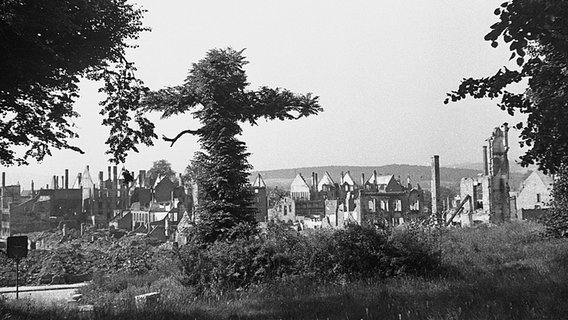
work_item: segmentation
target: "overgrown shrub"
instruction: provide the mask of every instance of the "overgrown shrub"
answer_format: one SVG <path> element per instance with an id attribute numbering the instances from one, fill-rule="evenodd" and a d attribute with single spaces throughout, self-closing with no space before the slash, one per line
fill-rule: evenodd
<path id="1" fill-rule="evenodd" d="M 568 236 L 568 168 L 564 167 L 559 172 L 554 182 L 552 191 L 551 212 L 540 219 L 547 228 L 547 233 L 552 236 L 559 237 L 563 237 Z"/>
<path id="2" fill-rule="evenodd" d="M 437 247 L 439 243 L 439 231 L 424 227 L 417 224 L 409 224 L 393 229 L 389 237 L 389 247 L 391 247 L 391 264 L 393 264 L 390 269 L 395 275 L 400 274 L 412 274 L 423 275 L 428 274 L 439 269 L 440 259 L 440 253 Z"/>
<path id="3" fill-rule="evenodd" d="M 382 278 L 410 274 L 419 274 L 432 269 L 437 265 L 437 258 L 433 251 L 430 243 L 420 236 L 420 232 L 410 228 L 395 230 L 379 230 L 355 225 L 339 230 L 321 229 L 300 233 L 277 225 L 270 227 L 265 237 L 260 238 L 242 239 L 231 242 L 216 242 L 210 245 L 190 244 L 183 247 L 180 252 L 186 283 L 202 290 L 206 289 L 215 291 L 247 287 L 252 284 L 256 284 L 293 277 L 310 278 L 317 281 L 343 282 L 374 278 Z"/>

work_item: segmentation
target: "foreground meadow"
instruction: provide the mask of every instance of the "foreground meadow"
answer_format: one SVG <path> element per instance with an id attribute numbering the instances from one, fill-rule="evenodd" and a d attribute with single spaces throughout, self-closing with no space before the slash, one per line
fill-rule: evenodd
<path id="1" fill-rule="evenodd" d="M 305 272 L 288 275 L 241 287 L 218 287 L 209 289 L 188 284 L 187 276 L 177 272 L 175 261 L 168 262 L 167 272 L 153 272 L 107 277 L 99 274 L 83 292 L 86 302 L 95 304 L 95 313 L 81 316 L 71 307 L 36 306 L 28 301 L 9 301 L 2 304 L 1 319 L 67 319 L 87 316 L 94 319 L 564 319 L 568 312 L 568 239 L 542 238 L 542 226 L 532 223 L 511 223 L 501 226 L 431 231 L 427 240 L 431 255 L 437 259 L 436 268 L 427 267 L 427 273 L 405 272 L 399 269 L 388 276 L 353 279 L 339 277 L 331 278 Z M 159 290 L 162 296 L 160 305 L 152 309 L 136 310 L 133 299 L 135 295 Z M 417 253 L 411 250 L 404 257 L 388 260 L 390 265 L 403 258 L 407 261 L 423 261 L 407 258 Z M 356 258 L 349 263 L 361 263 Z"/>

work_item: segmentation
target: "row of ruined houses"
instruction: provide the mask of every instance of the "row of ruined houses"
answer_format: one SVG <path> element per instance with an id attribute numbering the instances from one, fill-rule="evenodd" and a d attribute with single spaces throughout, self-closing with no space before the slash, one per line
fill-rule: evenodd
<path id="1" fill-rule="evenodd" d="M 151 187 L 146 180 L 145 171 L 141 170 L 137 178 L 127 182 L 121 174 L 120 178 L 116 167 L 108 167 L 108 177 L 104 179 L 103 171 L 99 172 L 98 179 L 93 180 L 88 165 L 82 173 L 78 173 L 73 183 L 69 185 L 69 173 L 67 169 L 64 176 L 54 176 L 51 184 L 35 191 L 33 181 L 31 190 L 20 190 L 20 185 L 5 185 L 5 172 L 2 177 L 2 200 L 1 237 L 5 238 L 11 235 L 47 230 L 56 227 L 79 228 L 81 224 L 88 224 L 98 228 L 114 227 L 132 231 L 149 233 L 161 238 L 175 237 L 175 227 L 191 204 L 191 200 L 183 186 L 176 184 L 169 178 L 160 179 Z"/>
<path id="2" fill-rule="evenodd" d="M 107 179 L 101 171 L 97 180 L 92 179 L 88 165 L 83 172 L 78 174 L 70 186 L 68 169 L 62 177 L 54 176 L 51 185 L 37 190 L 32 190 L 22 191 L 20 185 L 6 186 L 3 173 L 2 195 L 1 236 L 5 238 L 11 235 L 46 230 L 56 227 L 79 228 L 81 224 L 89 224 L 99 228 L 113 228 L 148 234 L 164 240 L 177 240 L 180 223 L 186 227 L 192 224 L 195 218 L 192 213 L 197 201 L 192 200 L 197 196 L 197 186 L 190 190 L 168 178 L 158 179 L 153 186 L 148 185 L 143 169 L 133 181 L 128 182 L 118 173 L 116 167 L 108 167 Z M 256 220 L 261 223 L 280 221 L 295 224 L 302 228 L 341 227 L 348 223 L 380 223 L 396 225 L 419 216 L 424 210 L 423 192 L 420 186 L 414 187 L 408 182 L 404 185 L 392 175 L 379 177 L 375 171 L 367 181 L 363 175 L 360 183 L 355 182 L 349 171 L 341 175 L 338 183 L 326 172 L 320 181 L 314 172 L 310 186 L 299 173 L 292 183 L 289 196 L 269 204 L 267 194 L 267 186 L 259 174 L 251 186 L 254 196 L 253 205 L 256 209 Z"/>
<path id="3" fill-rule="evenodd" d="M 358 182 L 348 171 L 341 174 L 336 182 L 327 171 L 319 180 L 317 173 L 313 173 L 308 181 L 298 173 L 290 185 L 290 194 L 269 203 L 266 184 L 259 174 L 251 186 L 254 195 L 253 206 L 257 209 L 256 220 L 261 223 L 278 221 L 291 224 L 298 229 L 311 228 L 341 228 L 350 223 L 394 226 L 411 221 L 422 220 L 432 214 L 437 216 L 447 224 L 473 225 L 479 223 L 499 223 L 516 219 L 536 219 L 547 210 L 553 178 L 534 170 L 523 183 L 519 192 L 511 192 L 509 186 L 509 175 L 507 127 L 502 130 L 496 127 L 483 150 L 484 172 L 476 177 L 466 177 L 461 180 L 460 193 L 453 202 L 453 207 L 442 205 L 439 193 L 439 165 L 437 156 L 433 157 L 431 191 L 432 207 L 425 207 L 424 192 L 420 186 L 411 184 L 410 178 L 404 183 L 393 175 L 378 175 L 375 170 L 367 180 L 363 173 Z M 197 203 L 197 186 L 189 190 L 180 183 L 175 183 L 169 178 L 157 179 L 155 185 L 149 185 L 145 170 L 140 170 L 138 176 L 130 182 L 118 175 L 117 167 L 108 167 L 107 179 L 100 171 L 97 180 L 92 179 L 88 165 L 82 173 L 78 173 L 73 184 L 69 184 L 68 170 L 60 177 L 54 176 L 51 185 L 34 191 L 33 181 L 31 190 L 21 190 L 20 185 L 6 185 L 3 172 L 0 200 L 0 238 L 59 227 L 79 228 L 81 224 L 89 224 L 99 228 L 113 228 L 148 234 L 159 239 L 178 241 L 181 232 L 191 226 L 197 217 L 192 214 Z"/>
<path id="4" fill-rule="evenodd" d="M 432 206 L 425 207 L 424 193 L 419 185 L 413 186 L 409 177 L 405 185 L 393 175 L 378 176 L 375 171 L 368 180 L 363 173 L 359 183 L 351 176 L 350 172 L 341 173 L 337 183 L 326 171 L 320 181 L 316 172 L 312 174 L 310 184 L 301 174 L 297 174 L 290 186 L 290 195 L 281 199 L 270 205 L 267 217 L 268 221 L 282 221 L 293 224 L 299 228 L 340 228 L 350 223 L 394 226 L 407 222 L 427 219 L 438 224 L 469 226 L 482 223 L 490 223 L 497 224 L 514 220 L 537 220 L 549 210 L 554 178 L 536 170 L 531 172 L 524 180 L 517 192 L 512 192 L 509 183 L 510 170 L 508 156 L 508 126 L 494 128 L 483 149 L 484 172 L 474 177 L 463 177 L 460 182 L 460 193 L 452 200 L 443 201 L 440 196 L 440 179 L 439 156 L 433 156 L 430 192 Z M 265 184 L 259 175 L 254 183 L 260 185 Z"/>
<path id="5" fill-rule="evenodd" d="M 402 183 L 400 178 L 396 179 L 394 175 L 378 175 L 376 171 L 366 180 L 363 173 L 359 182 L 356 181 L 349 171 L 341 174 L 337 183 L 327 171 L 320 180 L 317 173 L 312 173 L 311 184 L 306 181 L 301 173 L 297 174 L 290 187 L 290 195 L 279 200 L 268 209 L 268 221 L 281 221 L 296 225 L 299 229 L 308 228 L 341 228 L 350 223 L 365 224 L 378 224 L 394 226 L 423 217 L 426 211 L 424 207 L 424 193 L 419 185 L 413 186 L 408 178 L 406 185 Z M 259 176 L 256 181 L 263 179 Z"/>
<path id="6" fill-rule="evenodd" d="M 193 198 L 197 196 L 197 188 L 188 189 L 181 182 L 181 175 L 176 183 L 169 177 L 159 177 L 152 186 L 146 176 L 146 171 L 141 169 L 136 177 L 133 172 L 128 174 L 134 179 L 128 181 L 118 174 L 117 166 L 108 167 L 108 174 L 105 180 L 103 171 L 99 172 L 97 181 L 92 178 L 88 165 L 83 172 L 77 174 L 74 182 L 69 185 L 69 171 L 65 170 L 64 176 L 53 176 L 52 184 L 35 191 L 33 181 L 31 190 L 22 190 L 20 185 L 5 185 L 5 173 L 2 174 L 2 185 L 0 189 L 0 205 L 2 209 L 0 217 L 1 232 L 0 237 L 4 239 L 8 236 L 65 227 L 78 229 L 85 224 L 101 229 L 111 228 L 146 234 L 159 239 L 177 241 L 179 237 L 178 231 L 180 223 L 186 226 L 191 225 L 195 219 Z M 266 187 L 254 188 L 254 205 L 257 209 L 257 221 L 266 221 L 267 204 Z"/>

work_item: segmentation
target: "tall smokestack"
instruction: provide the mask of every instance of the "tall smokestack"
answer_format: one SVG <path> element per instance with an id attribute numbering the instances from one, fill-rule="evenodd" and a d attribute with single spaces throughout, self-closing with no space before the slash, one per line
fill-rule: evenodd
<path id="1" fill-rule="evenodd" d="M 118 179 L 117 166 L 113 166 L 113 188 L 116 189 L 117 189 L 118 185 Z"/>
<path id="2" fill-rule="evenodd" d="M 65 169 L 65 179 L 64 181 L 65 189 L 69 189 L 69 169 Z"/>
<path id="3" fill-rule="evenodd" d="M 101 190 L 104 189 L 104 175 L 103 171 L 99 171 L 99 187 Z"/>
<path id="4" fill-rule="evenodd" d="M 315 179 L 316 183 L 315 185 L 315 189 L 316 193 L 318 191 L 318 187 L 317 187 L 319 182 L 318 178 L 318 174 L 316 172 L 315 175 Z"/>
<path id="5" fill-rule="evenodd" d="M 4 172 L 2 172 L 2 187 L 5 187 L 6 185 L 6 173 Z"/>
<path id="6" fill-rule="evenodd" d="M 487 146 L 483 146 L 483 156 L 484 174 L 485 176 L 489 175 L 488 159 Z"/>
<path id="7" fill-rule="evenodd" d="M 315 172 L 312 172 L 312 189 L 313 191 L 317 191 L 317 185 L 316 176 Z"/>
<path id="8" fill-rule="evenodd" d="M 374 183 L 375 187 L 379 188 L 378 187 L 378 183 L 377 179 L 378 181 L 377 171 L 375 170 L 373 170 L 374 179 Z"/>
<path id="9" fill-rule="evenodd" d="M 363 173 L 361 173 L 361 184 L 364 188 L 365 184 L 365 174 Z"/>
<path id="10" fill-rule="evenodd" d="M 437 218 L 438 224 L 442 224 L 443 221 L 441 219 L 442 215 L 440 193 L 440 174 L 439 159 L 439 155 L 434 155 L 432 159 L 431 195 L 432 197 L 432 212 Z"/>
<path id="11" fill-rule="evenodd" d="M 31 184 L 31 191 L 33 197 L 34 191 L 34 182 L 32 179 Z"/>
<path id="12" fill-rule="evenodd" d="M 108 166 L 108 180 L 112 181 L 111 170 L 111 166 Z"/>

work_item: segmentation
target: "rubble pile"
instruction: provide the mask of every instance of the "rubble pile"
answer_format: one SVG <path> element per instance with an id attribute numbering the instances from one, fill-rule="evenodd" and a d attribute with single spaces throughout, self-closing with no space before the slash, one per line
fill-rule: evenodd
<path id="1" fill-rule="evenodd" d="M 51 232 L 40 232 L 27 235 L 37 249 L 29 251 L 28 257 L 21 260 L 19 266 L 20 285 L 60 284 L 81 282 L 90 280 L 95 272 L 106 274 L 121 272 L 130 272 L 140 274 L 155 269 L 169 259 L 173 258 L 172 251 L 158 241 L 145 235 L 127 234 L 122 234 L 106 230 L 87 230 L 82 234 L 76 230 L 68 230 L 64 233 L 59 230 Z M 13 286 L 16 282 L 16 263 L 3 255 L 0 258 L 0 286 Z"/>

